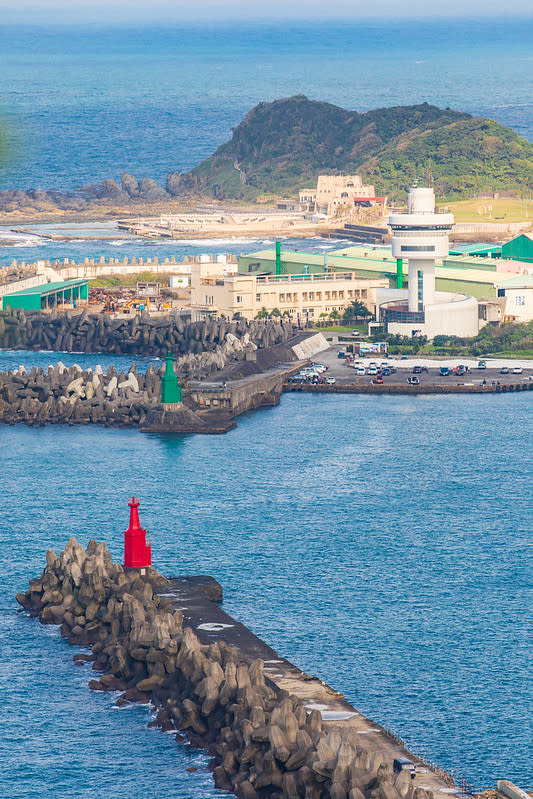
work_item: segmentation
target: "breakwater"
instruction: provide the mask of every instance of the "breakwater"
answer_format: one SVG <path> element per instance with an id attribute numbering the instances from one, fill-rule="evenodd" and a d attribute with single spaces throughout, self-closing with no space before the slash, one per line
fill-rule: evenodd
<path id="1" fill-rule="evenodd" d="M 54 367 L 31 369 L 29 373 L 22 367 L 12 371 L 0 373 L 0 423 L 10 424 L 23 423 L 28 425 L 63 424 L 95 424 L 139 427 L 143 432 L 208 433 L 224 433 L 235 427 L 234 417 L 253 409 L 278 404 L 284 380 L 300 366 L 283 366 L 273 367 L 259 374 L 235 381 L 225 387 L 200 384 L 183 391 L 183 402 L 177 408 L 162 406 L 161 401 L 161 375 L 163 367 L 158 369 L 152 364 L 144 374 L 139 373 L 134 363 L 127 372 L 119 372 L 111 365 L 104 374 L 101 367 L 83 370 L 77 365 L 66 368 L 61 362 Z"/>
<path id="2" fill-rule="evenodd" d="M 153 365 L 143 374 L 139 374 L 134 364 L 127 373 L 119 372 L 111 365 L 105 374 L 98 365 L 94 370 L 83 370 L 77 365 L 67 368 L 60 363 L 45 370 L 32 368 L 29 373 L 23 368 L 0 374 L 0 422 L 11 424 L 21 422 L 40 425 L 49 423 L 84 424 L 93 423 L 106 425 L 137 426 L 142 425 L 149 411 L 161 402 L 161 378 Z"/>
<path id="3" fill-rule="evenodd" d="M 44 624 L 56 624 L 69 643 L 91 648 L 91 654 L 76 653 L 73 660 L 79 665 L 90 662 L 95 675 L 88 685 L 94 690 L 123 692 L 116 703 L 119 708 L 133 702 L 152 703 L 157 710 L 156 725 L 209 750 L 216 785 L 247 799 L 431 799 L 436 791 L 455 792 L 452 779 L 409 755 L 401 743 L 353 709 L 339 693 L 293 666 L 217 606 L 222 597 L 220 586 L 210 578 L 179 578 L 168 580 L 153 569 L 126 569 L 113 561 L 105 544 L 90 541 L 85 551 L 72 537 L 59 557 L 49 549 L 44 570 L 16 600 Z M 394 757 L 409 756 L 417 768 L 414 778 L 405 769 L 396 774 L 392 767 Z"/>
<path id="4" fill-rule="evenodd" d="M 500 383 L 495 381 L 486 385 L 463 383 L 465 384 L 436 384 L 427 383 L 416 385 L 410 385 L 406 383 L 398 384 L 381 384 L 337 383 L 333 385 L 313 384 L 296 384 L 284 381 L 283 392 L 297 392 L 327 394 L 369 394 L 373 395 L 436 394 L 480 394 L 533 391 L 533 381 Z"/>
<path id="5" fill-rule="evenodd" d="M 0 311 L 0 348 L 11 349 L 52 350 L 56 351 L 164 356 L 169 351 L 178 356 L 175 367 L 179 376 L 202 378 L 225 366 L 232 360 L 254 360 L 256 350 L 274 346 L 288 341 L 294 334 L 293 325 L 273 322 L 237 320 L 231 321 L 218 320 L 194 322 L 173 314 L 152 317 L 146 312 L 128 317 L 117 318 L 104 314 L 93 314 L 86 309 L 78 313 L 47 313 L 8 309 Z"/>

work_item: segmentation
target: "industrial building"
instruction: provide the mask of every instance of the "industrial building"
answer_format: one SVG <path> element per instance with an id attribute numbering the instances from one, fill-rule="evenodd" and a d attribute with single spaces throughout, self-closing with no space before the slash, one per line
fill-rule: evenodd
<path id="1" fill-rule="evenodd" d="M 533 234 L 524 233 L 503 244 L 501 247 L 501 254 L 504 259 L 512 259 L 533 264 Z"/>
<path id="2" fill-rule="evenodd" d="M 88 280 L 67 280 L 69 281 L 50 282 L 30 287 L 4 295 L 2 299 L 3 310 L 8 307 L 25 310 L 44 310 L 65 307 L 85 307 L 88 303 Z"/>
<path id="3" fill-rule="evenodd" d="M 227 273 L 219 263 L 199 263 L 192 266 L 191 279 L 191 311 L 195 317 L 218 316 L 233 318 L 237 313 L 242 318 L 253 319 L 261 312 L 271 313 L 276 309 L 294 321 L 303 320 L 312 322 L 335 311 L 340 314 L 354 301 L 360 301 L 374 314 L 376 306 L 377 290 L 389 286 L 389 279 L 377 276 L 362 277 L 353 272 L 283 274 Z"/>

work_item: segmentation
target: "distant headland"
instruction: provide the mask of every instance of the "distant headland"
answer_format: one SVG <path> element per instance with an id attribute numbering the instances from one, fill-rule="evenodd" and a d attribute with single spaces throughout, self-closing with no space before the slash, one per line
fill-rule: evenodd
<path id="1" fill-rule="evenodd" d="M 17 189 L 0 192 L 0 212 L 7 221 L 115 217 L 119 215 L 156 215 L 194 206 L 199 200 L 233 201 L 268 204 L 280 196 L 295 197 L 300 189 L 314 185 L 319 174 L 357 173 L 393 200 L 403 200 L 406 191 L 415 176 L 430 173 L 437 196 L 461 200 L 481 192 L 509 192 L 524 196 L 533 193 L 533 144 L 509 128 L 491 120 L 427 104 L 383 108 L 361 113 L 297 95 L 255 106 L 234 130 L 231 140 L 217 148 L 213 155 L 187 173 L 168 172 L 164 188 L 151 178 L 138 179 L 124 171 L 120 184 L 110 179 L 69 192 L 58 189 L 24 191 Z"/>

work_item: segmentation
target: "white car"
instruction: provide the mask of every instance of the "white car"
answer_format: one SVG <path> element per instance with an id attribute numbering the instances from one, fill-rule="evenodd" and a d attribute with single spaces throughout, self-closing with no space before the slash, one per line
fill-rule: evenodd
<path id="1" fill-rule="evenodd" d="M 313 366 L 314 370 L 318 372 L 318 373 L 322 373 L 326 371 L 328 367 L 324 364 L 315 363 Z"/>
<path id="2" fill-rule="evenodd" d="M 377 367 L 374 365 L 375 366 L 370 366 L 368 370 L 368 375 L 377 375 L 378 371 Z"/>
<path id="3" fill-rule="evenodd" d="M 389 366 L 389 362 L 387 361 L 382 361 L 380 365 L 380 368 L 387 368 Z"/>
<path id="4" fill-rule="evenodd" d="M 356 374 L 360 376 L 364 376 L 366 372 L 365 373 L 365 368 L 361 366 L 362 367 L 358 367 L 356 371 Z"/>
<path id="5" fill-rule="evenodd" d="M 330 385 L 334 385 L 336 383 L 336 379 L 334 377 L 330 376 L 326 378 L 326 384 Z"/>
<path id="6" fill-rule="evenodd" d="M 523 368 L 519 366 L 517 366 L 513 368 L 512 373 L 515 374 L 522 374 L 523 372 Z"/>

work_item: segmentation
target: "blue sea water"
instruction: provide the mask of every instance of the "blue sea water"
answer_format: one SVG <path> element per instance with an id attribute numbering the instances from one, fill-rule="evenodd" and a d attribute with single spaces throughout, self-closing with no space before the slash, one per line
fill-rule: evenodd
<path id="1" fill-rule="evenodd" d="M 163 181 L 168 170 L 189 170 L 231 136 L 231 130 L 256 103 L 299 93 L 360 111 L 385 106 L 427 102 L 492 117 L 533 140 L 532 61 L 533 17 L 521 19 L 449 20 L 386 22 L 247 24 L 149 27 L 54 27 L 6 26 L 1 29 L 0 110 L 13 145 L 11 159 L 0 169 L 0 188 L 73 188 L 110 177 L 120 179 L 121 170 Z"/>
<path id="2" fill-rule="evenodd" d="M 216 796 L 202 753 L 175 743 L 171 737 L 145 727 L 150 715 L 145 709 L 113 710 L 113 695 L 92 694 L 86 687 L 91 669 L 72 665 L 72 650 L 53 627 L 44 627 L 17 608 L 13 596 L 42 570 L 46 548 L 62 549 L 69 536 L 105 540 L 118 560 L 128 516 L 127 495 L 140 494 L 142 523 L 151 531 L 154 564 L 164 573 L 211 573 L 225 586 L 225 608 L 299 666 L 333 684 L 359 709 L 402 736 L 413 750 L 483 787 L 504 776 L 526 786 L 531 784 L 532 740 L 531 729 L 533 602 L 531 575 L 531 398 L 527 394 L 478 397 L 424 397 L 304 396 L 288 394 L 278 407 L 241 417 L 237 429 L 222 437 L 144 436 L 136 431 L 57 427 L 33 429 L 24 426 L 0 429 L 2 579 L 0 597 L 2 732 L 0 739 L 0 796 L 79 797 L 205 799 Z"/>
<path id="3" fill-rule="evenodd" d="M 482 787 L 503 776 L 531 786 L 532 739 L 531 426 L 530 394 L 489 397 L 283 397 L 280 406 L 240 418 L 238 428 L 224 437 L 143 436 L 135 431 L 92 428 L 0 428 L 0 551 L 4 567 L 0 595 L 0 687 L 3 703 L 0 743 L 0 797 L 77 797 L 205 799 L 219 795 L 205 769 L 205 756 L 146 726 L 146 709 L 112 710 L 113 697 L 91 694 L 86 687 L 91 671 L 71 665 L 71 651 L 53 628 L 41 626 L 16 608 L 13 597 L 43 566 L 46 547 L 62 548 L 69 537 L 105 539 L 118 559 L 127 518 L 126 495 L 140 493 L 142 520 L 152 532 L 155 564 L 164 572 L 210 572 L 225 585 L 225 607 L 297 664 L 329 681 L 362 711 L 404 737 L 414 750 Z M 143 28 L 4 28 L 1 51 L 0 108 L 18 148 L 0 172 L 0 187 L 73 187 L 128 172 L 162 179 L 168 170 L 190 168 L 230 136 L 231 129 L 254 103 L 299 92 L 360 110 L 391 104 L 427 101 L 493 117 L 533 140 L 532 67 L 532 20 L 478 22 Z M 176 242 L 149 246 L 137 241 L 36 242 L 23 237 L 0 250 L 1 263 L 44 258 L 143 257 L 246 251 L 271 246 L 271 241 Z M 0 368 L 76 362 L 107 367 L 110 358 L 74 354 L 0 352 Z M 330 243 L 291 240 L 286 247 L 321 250 Z M 135 359 L 143 369 L 150 359 Z"/>

